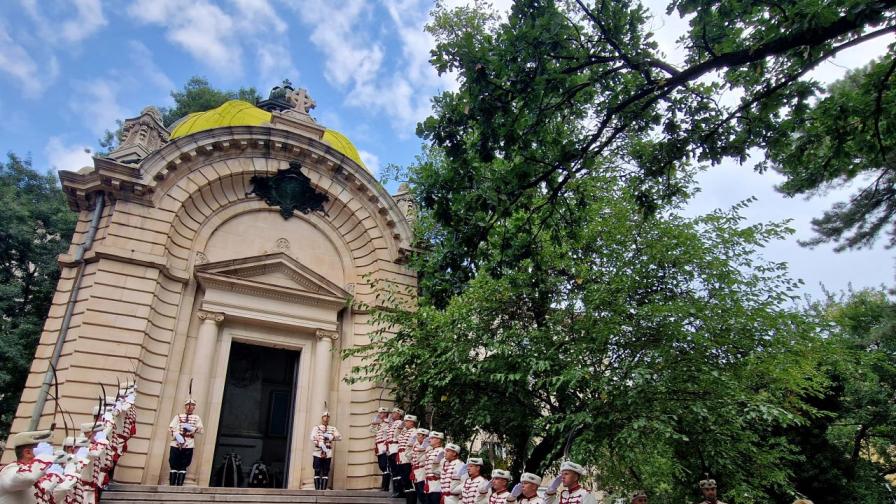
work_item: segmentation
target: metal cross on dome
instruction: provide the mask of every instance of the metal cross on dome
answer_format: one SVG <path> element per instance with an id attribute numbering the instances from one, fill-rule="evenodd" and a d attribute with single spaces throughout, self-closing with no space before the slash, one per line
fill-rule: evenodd
<path id="1" fill-rule="evenodd" d="M 295 110 L 307 114 L 316 107 L 316 103 L 310 96 L 307 90 L 303 88 L 289 91 L 286 96 L 286 100 L 292 105 Z"/>

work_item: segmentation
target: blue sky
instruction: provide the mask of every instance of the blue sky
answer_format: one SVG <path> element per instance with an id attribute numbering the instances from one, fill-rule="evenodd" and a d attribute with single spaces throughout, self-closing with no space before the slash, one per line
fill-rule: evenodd
<path id="1" fill-rule="evenodd" d="M 312 113 L 321 124 L 345 133 L 356 145 L 369 167 L 375 171 L 389 163 L 408 164 L 421 148 L 414 132 L 416 123 L 428 115 L 430 96 L 456 85 L 450 76 L 437 76 L 427 62 L 432 42 L 422 29 L 433 2 L 426 0 L 301 0 L 137 0 L 126 2 L 107 0 L 3 0 L 0 11 L 0 150 L 31 155 L 36 169 L 77 169 L 91 162 L 84 148 L 93 149 L 105 129 L 114 129 L 115 119 L 132 117 L 147 105 L 171 106 L 170 90 L 181 87 L 193 74 L 207 77 L 215 87 L 230 89 L 254 85 L 262 95 L 283 78 L 308 89 L 318 106 Z M 875 249 L 837 254 L 827 245 L 811 250 L 799 246 L 795 239 L 811 237 L 810 219 L 850 193 L 841 190 L 810 201 L 783 198 L 774 191 L 775 174 L 755 174 L 747 167 L 726 164 L 709 171 L 700 178 L 703 190 L 687 210 L 693 214 L 731 205 L 753 195 L 760 199 L 746 214 L 752 222 L 792 217 L 796 237 L 770 246 L 764 253 L 769 259 L 789 262 L 794 276 L 806 281 L 805 292 L 818 297 L 821 283 L 833 290 L 845 289 L 851 281 L 856 288 L 893 283 L 893 254 L 879 246 Z M 682 53 L 676 42 L 687 21 L 664 15 L 664 3 L 653 0 L 645 2 L 656 13 L 652 28 L 670 60 L 681 61 Z M 860 46 L 816 70 L 814 77 L 829 82 L 882 52 L 891 39 Z M 493 1 L 497 9 L 505 9 L 511 0 Z"/>

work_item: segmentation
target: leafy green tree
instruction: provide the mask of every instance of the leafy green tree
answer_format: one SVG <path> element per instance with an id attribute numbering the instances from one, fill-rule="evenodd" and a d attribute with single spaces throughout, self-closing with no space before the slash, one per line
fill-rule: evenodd
<path id="1" fill-rule="evenodd" d="M 896 142 L 896 87 L 894 83 L 896 60 L 892 53 L 860 69 L 849 73 L 846 78 L 831 85 L 816 104 L 794 108 L 789 116 L 778 122 L 777 129 L 769 131 L 768 159 L 763 162 L 788 177 L 779 189 L 787 195 L 813 194 L 861 181 L 861 189 L 846 202 L 838 202 L 822 216 L 812 220 L 817 236 L 807 243 L 811 245 L 832 241 L 838 243 L 837 250 L 869 246 L 883 233 L 889 234 L 889 246 L 896 245 L 896 161 L 893 152 Z"/>
<path id="2" fill-rule="evenodd" d="M 64 196 L 53 175 L 41 175 L 32 169 L 30 159 L 23 159 L 10 153 L 5 163 L 0 162 L 0 206 L 4 212 L 4 218 L 0 220 L 0 437 L 6 437 L 53 297 L 59 275 L 57 256 L 68 248 L 77 218 L 67 207 Z"/>
<path id="3" fill-rule="evenodd" d="M 896 347 L 894 343 L 896 336 L 896 305 L 883 289 L 866 289 L 835 295 L 827 292 L 826 299 L 811 304 L 807 314 L 816 321 L 824 351 L 817 365 L 829 379 L 823 394 L 812 394 L 804 397 L 814 410 L 806 422 L 785 428 L 784 434 L 797 448 L 798 457 L 790 462 L 794 488 L 818 504 L 889 502 L 889 493 L 885 488 L 885 477 L 896 476 L 893 448 L 896 444 Z M 790 493 L 780 492 L 776 495 L 778 502 L 789 502 Z"/>
<path id="4" fill-rule="evenodd" d="M 493 222 L 512 214 L 526 193 L 546 191 L 551 195 L 547 205 L 561 205 L 571 181 L 602 171 L 625 172 L 634 181 L 640 206 L 651 212 L 656 202 L 688 191 L 678 175 L 694 164 L 718 163 L 727 158 L 745 162 L 753 149 L 766 150 L 773 166 L 792 178 L 783 188 L 789 195 L 815 189 L 819 183 L 853 178 L 858 173 L 874 174 L 874 180 L 854 204 L 838 207 L 816 223 L 823 239 L 835 239 L 852 229 L 847 245 L 862 244 L 893 216 L 890 160 L 893 51 L 866 71 L 853 73 L 845 85 L 826 92 L 811 78 L 810 72 L 842 51 L 896 32 L 896 0 L 797 0 L 789 2 L 744 2 L 733 0 L 671 0 L 667 10 L 689 20 L 689 29 L 681 40 L 686 56 L 683 67 L 668 62 L 649 30 L 648 13 L 638 0 L 517 0 L 506 20 L 497 19 L 484 3 L 453 9 L 437 5 L 429 29 L 437 41 L 432 60 L 439 72 L 455 71 L 461 84 L 456 92 L 445 92 L 434 100 L 435 114 L 420 125 L 419 134 L 443 150 L 456 168 L 431 202 L 441 219 L 453 214 L 447 205 L 475 198 L 482 211 L 476 221 L 457 223 L 459 244 L 472 251 L 484 241 Z M 484 187 L 473 195 L 463 194 L 472 182 Z M 810 167 L 802 159 L 806 147 Z M 542 224 L 533 218 L 532 231 Z"/>
<path id="5" fill-rule="evenodd" d="M 172 108 L 162 108 L 163 120 L 166 127 L 171 125 L 179 119 L 191 113 L 209 110 L 218 106 L 229 100 L 238 99 L 254 104 L 262 98 L 254 87 L 244 88 L 242 87 L 235 91 L 222 90 L 212 87 L 206 78 L 194 75 L 184 86 L 182 90 L 170 92 L 176 106 Z"/>
<path id="6" fill-rule="evenodd" d="M 404 294 L 381 286 L 383 310 L 373 310 L 382 330 L 372 336 L 370 345 L 346 350 L 345 355 L 360 360 L 351 377 L 396 384 L 396 394 L 420 414 L 463 443 L 478 434 L 507 446 L 512 469 L 546 470 L 561 457 L 568 440 L 572 457 L 595 468 L 594 482 L 600 489 L 623 490 L 648 487 L 657 498 L 677 502 L 694 496 L 695 482 L 707 472 L 722 480 L 727 502 L 767 502 L 772 490 L 790 487 L 789 462 L 797 456 L 783 429 L 804 422 L 812 407 L 795 398 L 820 392 L 827 381 L 814 367 L 819 357 L 811 325 L 799 311 L 787 309 L 798 284 L 788 278 L 784 264 L 763 262 L 756 253 L 766 243 L 791 232 L 784 224 L 743 225 L 740 213 L 746 204 L 693 219 L 676 215 L 675 208 L 663 208 L 646 217 L 638 204 L 639 187 L 606 172 L 571 181 L 563 204 L 548 206 L 549 191 L 522 201 L 513 214 L 492 224 L 480 246 L 471 254 L 458 244 L 456 222 L 473 222 L 481 214 L 478 189 L 455 193 L 450 220 L 436 213 L 439 206 L 427 204 L 436 182 L 456 176 L 457 166 L 434 149 L 410 168 L 409 176 L 419 207 L 417 234 L 422 251 L 412 263 L 421 276 L 419 308 L 402 310 Z M 541 223 L 533 234 L 530 219 Z M 476 182 L 492 184 L 486 175 Z"/>

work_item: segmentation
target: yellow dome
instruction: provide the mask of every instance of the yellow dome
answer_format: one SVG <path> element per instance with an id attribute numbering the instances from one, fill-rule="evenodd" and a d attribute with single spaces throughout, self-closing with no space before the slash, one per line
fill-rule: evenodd
<path id="1" fill-rule="evenodd" d="M 233 126 L 256 126 L 272 122 L 272 114 L 247 102 L 239 100 L 231 100 L 209 111 L 191 113 L 174 124 L 174 128 L 170 135 L 171 140 L 199 132 L 215 128 Z M 350 140 L 342 134 L 334 130 L 326 129 L 322 138 L 323 142 L 354 161 L 363 168 L 367 169 L 357 150 Z"/>
<path id="2" fill-rule="evenodd" d="M 261 109 L 247 102 L 239 100 L 230 100 L 215 108 L 207 111 L 191 113 L 176 123 L 174 128 L 170 135 L 171 140 L 202 131 L 220 127 L 235 126 L 255 126 L 270 122 L 272 117 L 271 113 Z"/>
<path id="3" fill-rule="evenodd" d="M 322 140 L 331 147 L 354 161 L 363 168 L 367 169 L 356 148 L 348 138 L 335 130 L 327 129 L 324 134 Z"/>

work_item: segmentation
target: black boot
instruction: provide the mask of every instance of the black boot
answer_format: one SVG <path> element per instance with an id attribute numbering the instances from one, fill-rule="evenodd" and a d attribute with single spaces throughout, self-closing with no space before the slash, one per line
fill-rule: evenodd
<path id="1" fill-rule="evenodd" d="M 321 490 L 328 490 L 329 484 L 329 478 L 327 477 L 322 477 L 321 482 Z"/>
<path id="2" fill-rule="evenodd" d="M 417 495 L 415 489 L 411 488 L 413 489 L 405 489 L 405 504 L 416 504 L 417 502 Z"/>
<path id="3" fill-rule="evenodd" d="M 393 491 L 392 498 L 399 498 L 404 496 L 403 492 L 402 479 L 401 477 L 392 479 L 392 487 Z"/>
<path id="4" fill-rule="evenodd" d="M 169 485 L 172 486 L 176 486 L 177 484 L 177 471 L 173 470 L 169 472 Z"/>
<path id="5" fill-rule="evenodd" d="M 319 476 L 315 476 L 314 479 L 314 484 L 315 490 L 320 490 L 321 488 L 321 479 Z"/>
<path id="6" fill-rule="evenodd" d="M 389 490 L 390 479 L 391 477 L 390 473 L 387 472 L 382 474 L 381 487 L 380 487 L 382 491 L 388 492 Z"/>
<path id="7" fill-rule="evenodd" d="M 177 477 L 177 486 L 183 486 L 185 481 L 186 473 L 186 471 L 179 471 Z"/>

